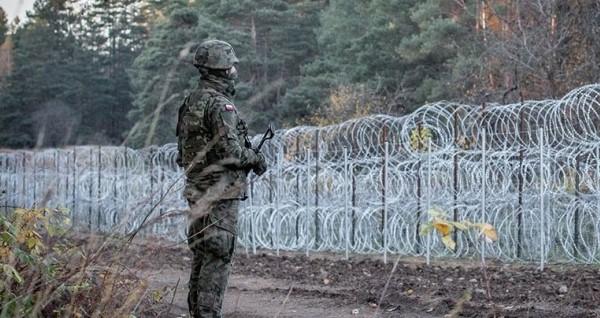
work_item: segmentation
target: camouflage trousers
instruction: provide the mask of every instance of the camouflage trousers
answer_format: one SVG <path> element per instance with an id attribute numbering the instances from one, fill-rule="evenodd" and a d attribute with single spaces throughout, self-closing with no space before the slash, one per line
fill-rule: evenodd
<path id="1" fill-rule="evenodd" d="M 219 216 L 237 215 L 239 200 L 223 200 L 215 203 L 208 215 L 198 218 L 191 223 L 188 233 L 188 243 L 193 255 L 193 260 L 189 283 L 188 304 L 191 316 L 195 318 L 221 317 L 222 305 L 225 292 L 227 286 L 236 239 L 233 229 L 227 226 L 222 226 L 224 220 L 219 219 Z M 225 222 L 229 225 L 236 222 Z"/>

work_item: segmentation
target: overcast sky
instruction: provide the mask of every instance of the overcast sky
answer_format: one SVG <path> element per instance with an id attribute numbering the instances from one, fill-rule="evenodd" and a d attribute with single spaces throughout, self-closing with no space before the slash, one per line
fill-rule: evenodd
<path id="1" fill-rule="evenodd" d="M 31 9 L 35 0 L 0 0 L 0 7 L 2 7 L 9 17 L 9 21 L 13 20 L 15 16 L 19 16 L 22 20 L 26 16 L 25 13 L 27 10 Z"/>

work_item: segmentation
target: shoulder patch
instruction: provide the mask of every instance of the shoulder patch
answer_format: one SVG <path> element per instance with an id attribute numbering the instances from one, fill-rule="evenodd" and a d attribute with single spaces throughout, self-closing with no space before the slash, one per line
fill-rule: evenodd
<path id="1" fill-rule="evenodd" d="M 225 106 L 225 110 L 229 112 L 231 112 L 236 111 L 236 107 L 232 104 L 226 104 Z"/>

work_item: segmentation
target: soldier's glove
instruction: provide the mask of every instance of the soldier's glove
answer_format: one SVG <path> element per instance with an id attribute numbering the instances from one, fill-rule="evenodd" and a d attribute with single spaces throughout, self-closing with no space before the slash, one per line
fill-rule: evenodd
<path id="1" fill-rule="evenodd" d="M 252 167 L 253 172 L 257 175 L 259 176 L 263 175 L 266 171 L 267 170 L 267 166 L 265 158 L 263 154 L 261 153 L 257 153 L 257 155 L 258 159 L 256 164 Z"/>

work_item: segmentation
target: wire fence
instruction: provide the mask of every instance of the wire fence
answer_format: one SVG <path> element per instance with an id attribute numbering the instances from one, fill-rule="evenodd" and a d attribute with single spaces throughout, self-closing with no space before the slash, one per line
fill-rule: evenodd
<path id="1" fill-rule="evenodd" d="M 275 139 L 263 148 L 271 169 L 263 177 L 250 176 L 247 200 L 243 202 L 239 218 L 239 243 L 250 251 L 259 248 L 302 251 L 337 251 L 349 253 L 371 253 L 458 257 L 486 256 L 512 261 L 598 263 L 600 257 L 600 85 L 589 85 L 574 90 L 560 100 L 530 101 L 506 105 L 466 105 L 448 102 L 429 103 L 406 117 L 370 116 L 327 127 L 299 127 L 278 131 Z M 185 239 L 187 205 L 182 195 L 183 183 L 182 171 L 175 164 L 176 144 L 138 150 L 122 147 L 91 146 L 31 151 L 0 151 L 0 209 L 9 214 L 13 207 L 48 206 L 68 209 L 75 227 L 92 231 L 116 231 L 127 233 L 137 228 L 146 214 L 153 210 L 150 225 L 142 232 L 176 240 Z M 418 229 L 429 217 L 427 212 L 432 206 L 445 211 L 451 220 L 486 221 L 498 229 L 499 239 L 495 244 L 481 243 L 477 233 L 458 233 L 456 252 L 446 251 L 436 235 L 421 237 Z"/>

